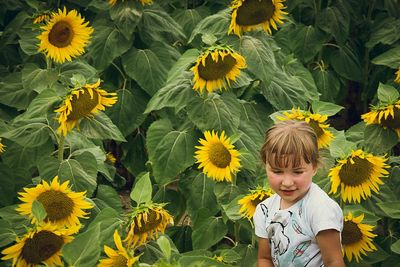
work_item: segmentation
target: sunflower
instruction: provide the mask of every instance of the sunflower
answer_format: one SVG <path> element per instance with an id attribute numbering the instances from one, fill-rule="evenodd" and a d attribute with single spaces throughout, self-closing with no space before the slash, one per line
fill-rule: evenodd
<path id="1" fill-rule="evenodd" d="M 35 17 L 33 20 L 33 24 L 45 23 L 50 20 L 50 18 L 49 14 L 45 13 L 41 14 L 40 14 L 36 16 Z"/>
<path id="2" fill-rule="evenodd" d="M 205 87 L 208 92 L 224 88 L 232 81 L 236 81 L 236 79 L 240 74 L 240 70 L 246 67 L 245 59 L 239 54 L 227 47 L 211 47 L 201 54 L 197 59 L 195 66 L 191 69 L 194 74 L 193 83 L 194 81 L 193 89 L 202 92 Z"/>
<path id="3" fill-rule="evenodd" d="M 142 204 L 133 210 L 130 216 L 130 220 L 129 225 L 127 231 L 128 232 L 127 236 L 124 240 L 129 248 L 138 246 L 146 242 L 147 240 L 154 239 L 154 236 L 158 237 L 158 232 L 164 233 L 164 232 L 168 224 L 173 224 L 173 217 L 162 207 L 166 204 L 152 203 L 145 203 L 147 204 Z"/>
<path id="4" fill-rule="evenodd" d="M 58 13 L 54 12 L 49 20 L 45 25 L 40 28 L 44 31 L 37 37 L 40 41 L 39 48 L 39 52 L 43 52 L 46 56 L 59 63 L 64 63 L 66 60 L 71 61 L 73 57 L 74 57 L 84 54 L 84 49 L 88 44 L 94 29 L 88 26 L 88 22 L 84 22 L 84 20 L 76 10 L 67 11 L 65 6 L 63 10 L 59 9 Z"/>
<path id="5" fill-rule="evenodd" d="M 366 256 L 366 252 L 371 252 L 377 249 L 371 240 L 377 235 L 372 233 L 373 226 L 361 223 L 364 218 L 364 213 L 357 217 L 353 217 L 352 213 L 349 212 L 347 216 L 344 217 L 344 221 L 343 230 L 341 234 L 342 238 L 342 243 L 344 252 L 349 262 L 351 262 L 353 255 L 358 263 L 361 258 L 360 252 Z"/>
<path id="6" fill-rule="evenodd" d="M 106 155 L 106 160 L 112 164 L 115 165 L 116 161 L 116 159 L 112 152 L 107 152 Z"/>
<path id="7" fill-rule="evenodd" d="M 231 143 L 230 138 L 226 137 L 223 130 L 220 137 L 213 130 L 212 132 L 208 131 L 204 132 L 205 139 L 200 138 L 199 143 L 200 141 L 201 146 L 195 146 L 198 150 L 195 152 L 197 161 L 196 163 L 200 163 L 199 168 L 203 168 L 203 172 L 214 180 L 219 181 L 227 180 L 225 181 L 232 181 L 232 173 L 236 173 L 239 169 L 241 167 L 239 158 L 240 154 Z"/>
<path id="8" fill-rule="evenodd" d="M 317 136 L 318 142 L 318 148 L 324 148 L 328 147 L 333 138 L 333 133 L 328 130 L 329 124 L 326 123 L 328 117 L 327 115 L 317 114 L 319 113 L 314 114 L 308 111 L 303 111 L 298 108 L 298 109 L 291 108 L 293 109 L 289 112 L 283 112 L 284 117 L 277 117 L 278 120 L 289 120 L 293 119 L 307 122 L 313 129 Z"/>
<path id="9" fill-rule="evenodd" d="M 91 117 L 96 114 L 100 110 L 105 110 L 105 106 L 109 107 L 117 102 L 117 97 L 116 93 L 109 93 L 99 88 L 100 80 L 99 80 L 94 84 L 85 84 L 82 88 L 74 89 L 66 98 L 63 104 L 57 109 L 54 111 L 60 113 L 58 120 L 60 127 L 58 128 L 58 132 L 65 136 L 73 129 L 79 120 L 85 117 Z"/>
<path id="10" fill-rule="evenodd" d="M 122 242 L 117 230 L 115 230 L 113 237 L 117 250 L 115 250 L 105 245 L 104 247 L 104 251 L 109 258 L 103 259 L 101 259 L 98 265 L 98 267 L 106 267 L 113 266 L 118 267 L 116 266 L 132 267 L 134 263 L 138 260 L 139 257 L 134 257 L 130 256 L 126 249 L 123 247 Z"/>
<path id="11" fill-rule="evenodd" d="M 151 5 L 153 2 L 153 0 L 138 0 L 143 6 L 146 5 Z M 114 6 L 117 2 L 117 0 L 108 0 L 109 5 Z"/>
<path id="12" fill-rule="evenodd" d="M 396 77 L 394 81 L 395 82 L 399 84 L 400 84 L 400 68 L 396 71 L 395 75 L 396 73 Z"/>
<path id="13" fill-rule="evenodd" d="M 1 141 L 3 140 L 0 138 L 0 154 L 4 152 L 5 150 L 6 145 L 5 147 L 4 143 L 3 145 Z"/>
<path id="14" fill-rule="evenodd" d="M 377 124 L 382 126 L 386 128 L 390 128 L 396 131 L 399 137 L 400 135 L 400 100 L 398 100 L 394 103 L 378 107 L 373 107 L 371 111 L 362 115 L 361 117 L 367 125 L 373 124 Z"/>
<path id="15" fill-rule="evenodd" d="M 86 218 L 87 213 L 83 210 L 93 208 L 92 204 L 85 200 L 85 192 L 73 192 L 69 186 L 69 181 L 60 184 L 56 175 L 50 184 L 43 180 L 42 183 L 33 188 L 24 188 L 25 192 L 19 192 L 19 199 L 25 203 L 20 204 L 16 210 L 22 215 L 26 215 L 31 219 L 32 223 L 36 223 L 36 219 L 32 213 L 32 205 L 35 200 L 41 203 L 45 208 L 47 216 L 44 220 L 61 227 L 64 226 L 69 226 L 80 225 L 79 218 Z"/>
<path id="16" fill-rule="evenodd" d="M 337 161 L 336 165 L 330 170 L 329 175 L 331 183 L 331 188 L 330 193 L 336 193 L 340 184 L 341 196 L 344 201 L 360 203 L 361 197 L 365 200 L 366 198 L 371 196 L 371 190 L 378 194 L 379 184 L 383 184 L 381 178 L 386 177 L 389 173 L 386 169 L 391 167 L 385 163 L 388 159 L 382 156 L 375 156 L 361 150 L 351 151 L 351 155 Z"/>
<path id="17" fill-rule="evenodd" d="M 24 237 L 15 239 L 17 243 L 1 251 L 3 255 L 2 260 L 13 260 L 12 266 L 30 267 L 41 266 L 44 264 L 47 266 L 63 266 L 61 259 L 61 250 L 64 245 L 72 241 L 73 237 L 71 235 L 79 231 L 79 227 L 75 226 L 71 228 L 61 228 L 56 225 L 49 223 L 42 223 L 35 228 L 30 230 Z"/>
<path id="18" fill-rule="evenodd" d="M 245 196 L 238 201 L 238 204 L 241 205 L 240 212 L 242 216 L 250 220 L 251 220 L 254 214 L 257 205 L 264 200 L 273 195 L 273 191 L 270 189 L 265 189 L 261 187 L 257 187 L 256 189 L 252 190 L 250 190 L 250 193 Z"/>
<path id="19" fill-rule="evenodd" d="M 271 35 L 272 33 L 271 27 L 278 31 L 277 24 L 283 24 L 283 15 L 289 14 L 282 10 L 286 8 L 283 4 L 284 0 L 233 0 L 231 6 L 232 11 L 231 20 L 228 32 L 228 34 L 233 33 L 239 36 L 244 32 L 250 31 L 258 28 L 262 28 L 266 32 Z"/>

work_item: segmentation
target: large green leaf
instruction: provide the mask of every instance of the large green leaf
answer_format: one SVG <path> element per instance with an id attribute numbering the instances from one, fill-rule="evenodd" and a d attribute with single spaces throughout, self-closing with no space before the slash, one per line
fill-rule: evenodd
<path id="1" fill-rule="evenodd" d="M 100 226 L 100 244 L 109 246 L 114 248 L 115 244 L 113 239 L 113 235 L 116 229 L 120 228 L 120 227 L 123 222 L 120 217 L 121 212 L 119 212 L 114 209 L 110 207 L 105 207 L 99 212 L 93 221 L 89 225 L 88 229 L 92 229 Z M 119 231 L 120 237 L 121 235 L 121 231 Z"/>
<path id="2" fill-rule="evenodd" d="M 398 135 L 393 129 L 385 128 L 379 125 L 367 125 L 364 132 L 364 137 L 366 145 L 370 150 L 376 153 L 384 153 L 388 151 L 398 143 Z"/>
<path id="3" fill-rule="evenodd" d="M 320 100 L 332 102 L 336 102 L 338 94 L 340 90 L 340 82 L 333 71 L 318 68 L 312 71 L 312 73 L 317 89 L 318 87 L 318 91 L 321 95 L 320 96 Z"/>
<path id="4" fill-rule="evenodd" d="M 100 242 L 100 224 L 96 224 L 96 226 L 90 229 L 85 232 L 78 235 L 75 238 L 72 242 L 65 245 L 62 250 L 63 259 L 71 266 L 80 267 L 92 267 L 96 265 L 100 256 L 101 251 Z"/>
<path id="5" fill-rule="evenodd" d="M 189 197 L 187 201 L 188 210 L 189 214 L 195 214 L 199 209 L 204 208 L 208 209 L 211 214 L 215 214 L 219 210 L 214 192 L 214 188 L 215 182 L 204 174 L 203 173 L 199 173 L 194 179 L 191 186 Z"/>
<path id="6" fill-rule="evenodd" d="M 341 110 L 345 108 L 344 107 L 337 105 L 333 103 L 320 101 L 313 101 L 312 104 L 312 109 L 313 113 L 317 113 L 329 116 L 332 116 L 336 114 Z"/>
<path id="7" fill-rule="evenodd" d="M 71 78 L 78 73 L 81 75 L 83 75 L 86 81 L 90 81 L 96 78 L 97 72 L 96 68 L 95 68 L 86 62 L 78 59 L 71 62 L 66 62 L 61 65 L 59 71 L 61 80 L 65 83 L 69 83 Z"/>
<path id="8" fill-rule="evenodd" d="M 144 134 L 140 132 L 136 134 L 132 134 L 127 137 L 127 142 L 120 144 L 123 152 L 123 156 L 121 160 L 125 168 L 127 168 L 132 174 L 137 175 L 142 172 L 146 170 L 146 166 L 145 165 L 147 161 L 147 151 L 146 151 Z"/>
<path id="9" fill-rule="evenodd" d="M 378 65 L 383 65 L 391 68 L 396 69 L 400 67 L 400 46 L 395 46 L 397 47 L 392 48 L 381 54 L 372 59 L 371 63 Z"/>
<path id="10" fill-rule="evenodd" d="M 295 53 L 302 62 L 310 62 L 322 48 L 322 46 L 325 40 L 325 35 L 317 28 L 311 25 L 308 26 L 300 24 L 296 26 L 296 30 L 293 31 L 291 43 L 293 45 L 293 49 Z"/>
<path id="11" fill-rule="evenodd" d="M 42 120 L 29 120 L 19 121 L 15 128 L 9 131 L 2 134 L 2 136 L 15 142 L 22 146 L 27 147 L 35 147 L 40 146 L 47 142 L 50 138 L 51 130 L 49 125 L 41 121 Z"/>
<path id="12" fill-rule="evenodd" d="M 387 104 L 391 104 L 397 101 L 400 95 L 397 89 L 392 86 L 379 83 L 377 94 L 378 98 L 381 103 Z"/>
<path id="13" fill-rule="evenodd" d="M 348 38 L 350 22 L 350 17 L 348 12 L 345 13 L 341 10 L 334 6 L 330 6 L 325 9 L 319 14 L 318 19 L 318 27 L 319 27 L 328 33 L 334 36 L 337 43 L 343 45 Z"/>
<path id="14" fill-rule="evenodd" d="M 362 72 L 361 65 L 359 57 L 353 49 L 346 45 L 347 46 L 342 46 L 337 49 L 333 50 L 330 54 L 329 60 L 334 70 L 341 76 L 347 79 L 354 81 L 361 82 L 362 80 Z"/>
<path id="15" fill-rule="evenodd" d="M 133 47 L 125 54 L 122 61 L 124 69 L 129 76 L 133 79 L 150 95 L 154 95 L 162 86 L 166 78 L 167 71 L 159 59 L 153 51 L 149 49 L 138 49 Z"/>
<path id="16" fill-rule="evenodd" d="M 193 249 L 207 249 L 214 245 L 222 239 L 227 233 L 228 229 L 223 221 L 222 217 L 218 217 L 210 216 L 207 210 L 201 209 L 197 218 L 194 222 L 193 230 L 192 235 L 193 245 Z"/>
<path id="17" fill-rule="evenodd" d="M 38 93 L 42 92 L 53 85 L 58 79 L 58 74 L 56 70 L 52 69 L 42 69 L 38 67 L 38 66 L 34 64 L 29 63 L 24 66 L 22 73 L 22 81 L 24 88 L 28 91 L 35 91 Z"/>
<path id="18" fill-rule="evenodd" d="M 189 102 L 187 107 L 189 119 L 202 131 L 209 130 L 215 130 L 220 132 L 224 131 L 231 135 L 236 132 L 240 122 L 240 105 L 235 95 L 228 93 L 224 93 L 223 95 L 213 94 L 208 94 L 208 96 L 204 98 L 196 97 Z"/>
<path id="19" fill-rule="evenodd" d="M 17 33 L 20 37 L 19 44 L 23 52 L 28 55 L 35 55 L 39 53 L 38 48 L 38 46 L 39 40 L 36 38 L 40 33 L 38 29 L 27 28 L 22 30 Z"/>
<path id="20" fill-rule="evenodd" d="M 136 182 L 132 189 L 130 194 L 130 198 L 136 202 L 137 206 L 138 206 L 142 203 L 147 203 L 151 201 L 152 197 L 152 186 L 150 178 L 150 173 L 147 172 L 136 178 Z"/>
<path id="21" fill-rule="evenodd" d="M 336 134 L 329 147 L 331 156 L 335 158 L 341 158 L 345 157 L 351 153 L 351 149 L 352 150 L 356 148 L 356 144 L 352 142 L 347 141 L 347 140 L 344 134 L 344 131 L 341 131 Z"/>
<path id="22" fill-rule="evenodd" d="M 3 247 L 15 241 L 16 239 L 16 235 L 14 231 L 12 229 L 10 223 L 5 220 L 1 219 L 0 220 L 0 246 Z"/>
<path id="23" fill-rule="evenodd" d="M 391 45 L 397 41 L 400 37 L 398 33 L 398 29 L 400 28 L 400 20 L 393 17 L 387 17 L 381 20 L 376 20 L 371 30 L 371 32 L 369 40 L 366 44 L 366 47 L 371 48 L 380 43 L 384 44 Z"/>
<path id="24" fill-rule="evenodd" d="M 225 36 L 227 33 L 227 29 L 228 29 L 231 18 L 230 17 L 230 13 L 228 9 L 225 9 L 216 14 L 206 17 L 197 24 L 197 25 L 192 32 L 192 33 L 187 43 L 191 43 L 196 36 L 200 34 L 202 35 L 207 34 L 212 34 L 216 36 L 218 38 Z"/>
<path id="25" fill-rule="evenodd" d="M 37 93 L 31 90 L 26 90 L 23 86 L 21 80 L 21 72 L 16 72 L 11 74 L 10 74 L 5 77 L 0 77 L 0 93 L 1 97 L 0 99 L 0 103 L 19 109 L 25 109 L 36 95 Z"/>
<path id="26" fill-rule="evenodd" d="M 138 24 L 141 18 L 142 14 L 142 10 L 141 5 L 132 1 L 125 1 L 116 5 L 111 8 L 110 13 L 111 18 L 128 41 L 130 39 Z"/>
<path id="27" fill-rule="evenodd" d="M 399 254 L 400 254 L 400 240 L 398 240 L 391 245 L 391 250 L 396 253 Z"/>
<path id="28" fill-rule="evenodd" d="M 80 132 L 87 137 L 95 139 L 112 139 L 116 141 L 122 141 L 122 142 L 126 141 L 124 137 L 116 125 L 113 124 L 111 120 L 107 115 L 102 112 L 98 112 L 93 118 L 86 118 L 82 119 L 79 125 Z"/>
<path id="29" fill-rule="evenodd" d="M 114 213 L 122 213 L 123 209 L 122 210 L 122 205 L 120 197 L 117 191 L 113 187 L 105 185 L 99 185 L 97 188 L 96 198 L 101 200 L 114 210 L 117 211 Z"/>
<path id="30" fill-rule="evenodd" d="M 195 162 L 194 154 L 195 146 L 197 142 L 195 134 L 192 129 L 180 130 L 175 130 L 165 121 L 155 121 L 149 128 L 147 135 L 147 145 L 149 152 L 149 157 L 152 162 L 153 172 L 155 178 L 160 185 L 168 183 L 175 179 L 176 176 L 190 166 Z"/>
<path id="31" fill-rule="evenodd" d="M 171 83 L 170 82 L 175 80 L 184 73 L 187 73 L 188 68 L 195 63 L 200 53 L 201 52 L 196 49 L 190 49 L 186 51 L 183 54 L 172 67 L 169 71 L 168 74 L 167 84 Z"/>
<path id="32" fill-rule="evenodd" d="M 178 10 L 174 16 L 175 21 L 180 25 L 181 25 L 183 30 L 186 35 L 186 36 L 190 36 L 193 30 L 198 24 L 202 19 L 201 15 L 199 13 L 196 9 L 186 9 L 182 10 Z"/>
<path id="33" fill-rule="evenodd" d="M 204 256 L 187 256 L 185 255 L 179 258 L 179 262 L 180 266 L 191 267 L 209 266 L 212 267 L 232 267 L 237 265 L 231 265 L 224 263 L 222 263 L 210 257 Z"/>

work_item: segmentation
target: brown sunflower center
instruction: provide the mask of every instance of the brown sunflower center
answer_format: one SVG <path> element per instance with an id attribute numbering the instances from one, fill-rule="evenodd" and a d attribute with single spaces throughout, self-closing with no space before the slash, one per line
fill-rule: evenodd
<path id="1" fill-rule="evenodd" d="M 319 122 L 316 121 L 311 119 L 309 123 L 309 124 L 316 134 L 317 138 L 320 138 L 324 133 L 323 129 L 319 126 Z"/>
<path id="2" fill-rule="evenodd" d="M 48 259 L 60 250 L 64 243 L 63 238 L 49 231 L 41 231 L 35 234 L 34 234 L 32 238 L 27 239 L 22 249 L 22 256 L 25 261 L 29 264 L 38 264 Z"/>
<path id="3" fill-rule="evenodd" d="M 127 258 L 122 255 L 118 255 L 115 259 L 114 257 L 113 260 L 112 267 L 125 267 L 129 266 L 127 264 L 128 261 Z"/>
<path id="4" fill-rule="evenodd" d="M 239 25 L 246 26 L 257 25 L 270 20 L 273 16 L 275 9 L 275 7 L 271 0 L 245 0 L 242 4 L 237 11 L 236 23 Z"/>
<path id="5" fill-rule="evenodd" d="M 47 215 L 46 219 L 50 221 L 57 221 L 65 219 L 73 213 L 74 201 L 64 193 L 59 191 L 49 190 L 51 191 L 46 191 L 40 194 L 37 199 L 44 207 L 46 211 Z"/>
<path id="6" fill-rule="evenodd" d="M 363 159 L 358 157 L 354 157 L 353 159 L 354 163 L 353 165 L 350 161 L 348 161 L 343 165 L 342 166 L 339 172 L 339 176 L 341 181 L 346 185 L 352 186 L 356 186 L 361 184 L 367 180 L 368 180 L 373 170 L 373 164 L 368 161 L 367 159 Z"/>
<path id="7" fill-rule="evenodd" d="M 216 166 L 220 168 L 224 168 L 228 166 L 231 162 L 231 155 L 228 149 L 221 143 L 215 143 L 211 145 L 209 152 L 209 158 L 212 163 Z"/>
<path id="8" fill-rule="evenodd" d="M 341 234 L 342 240 L 342 244 L 345 245 L 349 245 L 357 242 L 361 240 L 362 238 L 362 234 L 357 224 L 351 221 L 345 221 L 343 226 L 343 230 Z"/>
<path id="9" fill-rule="evenodd" d="M 89 115 L 93 109 L 97 106 L 99 102 L 99 98 L 98 94 L 94 89 L 93 92 L 93 97 L 92 97 L 87 89 L 84 89 L 84 93 L 80 93 L 78 98 L 78 96 L 74 94 L 72 98 L 71 103 L 72 108 L 71 113 L 67 116 L 67 120 L 69 121 L 73 121 L 78 120 Z"/>
<path id="10" fill-rule="evenodd" d="M 73 29 L 71 24 L 65 21 L 60 21 L 56 23 L 55 23 L 50 31 L 49 36 L 48 34 L 48 39 L 51 44 L 59 48 L 62 48 L 67 46 L 71 44 L 74 34 Z"/>
<path id="11" fill-rule="evenodd" d="M 157 229 L 158 225 L 162 222 L 163 219 L 162 214 L 159 213 L 153 210 L 150 210 L 147 216 L 147 220 L 145 221 L 142 215 L 140 222 L 141 226 L 138 225 L 138 223 L 135 224 L 134 229 L 134 233 L 141 234 L 147 232 L 151 230 Z"/>
<path id="12" fill-rule="evenodd" d="M 204 65 L 200 63 L 198 67 L 199 75 L 202 78 L 206 80 L 214 80 L 223 79 L 234 67 L 236 63 L 236 59 L 231 55 L 230 54 L 226 55 L 223 59 L 219 54 L 218 56 L 218 60 L 217 62 L 213 60 L 211 54 L 208 54 L 208 55 L 205 60 L 205 67 Z"/>
<path id="13" fill-rule="evenodd" d="M 381 124 L 386 127 L 388 127 L 394 129 L 400 129 L 400 111 L 396 106 L 394 109 L 394 116 L 393 118 L 390 114 L 385 120 L 384 116 L 381 120 Z"/>

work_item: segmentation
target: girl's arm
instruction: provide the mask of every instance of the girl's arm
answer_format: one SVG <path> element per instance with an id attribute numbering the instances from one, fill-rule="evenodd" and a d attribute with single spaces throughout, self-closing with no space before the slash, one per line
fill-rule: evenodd
<path id="1" fill-rule="evenodd" d="M 325 267 L 345 267 L 342 252 L 340 238 L 340 234 L 337 230 L 331 229 L 327 229 L 329 230 L 324 230 L 319 232 L 316 237 L 316 240 L 320 249 L 323 261 Z"/>
<path id="2" fill-rule="evenodd" d="M 268 239 L 263 238 L 259 238 L 258 249 L 257 267 L 274 267 L 271 256 L 271 251 Z"/>

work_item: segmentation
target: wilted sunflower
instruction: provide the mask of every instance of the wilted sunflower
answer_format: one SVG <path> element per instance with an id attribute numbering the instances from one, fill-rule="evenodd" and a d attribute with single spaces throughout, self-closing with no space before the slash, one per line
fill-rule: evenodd
<path id="1" fill-rule="evenodd" d="M 36 223 L 36 220 L 32 212 L 32 205 L 35 200 L 41 203 L 45 209 L 47 214 L 45 221 L 50 222 L 55 225 L 60 227 L 65 226 L 70 227 L 68 226 L 80 225 L 79 218 L 86 218 L 87 213 L 83 210 L 93 208 L 92 204 L 85 200 L 85 192 L 75 192 L 70 189 L 69 185 L 69 181 L 60 184 L 56 175 L 50 184 L 43 180 L 42 183 L 32 188 L 24 188 L 25 192 L 19 192 L 19 199 L 24 202 L 18 206 L 17 210 L 20 214 L 25 215 L 31 218 L 32 223 Z"/>
<path id="2" fill-rule="evenodd" d="M 271 35 L 272 33 L 271 27 L 278 31 L 277 24 L 283 24 L 283 15 L 288 14 L 282 10 L 286 8 L 283 4 L 284 0 L 233 0 L 231 6 L 232 11 L 231 20 L 228 33 L 234 32 L 233 33 L 239 36 L 244 32 L 250 31 L 258 28 L 262 28 L 266 32 Z"/>
<path id="3" fill-rule="evenodd" d="M 383 184 L 381 178 L 386 177 L 389 173 L 386 169 L 391 167 L 385 163 L 388 159 L 382 156 L 375 156 L 361 150 L 351 151 L 351 155 L 337 161 L 335 167 L 331 168 L 329 175 L 331 183 L 331 188 L 330 193 L 336 194 L 340 184 L 340 193 L 343 201 L 354 202 L 360 203 L 361 197 L 365 200 L 366 198 L 371 196 L 371 190 L 378 194 L 379 184 Z"/>
<path id="4" fill-rule="evenodd" d="M 137 207 L 131 212 L 129 224 L 127 231 L 128 232 L 127 236 L 124 240 L 129 248 L 138 246 L 146 242 L 147 240 L 154 239 L 154 236 L 157 237 L 159 232 L 164 233 L 164 232 L 168 224 L 173 224 L 173 219 L 171 215 L 162 207 L 166 204 L 152 203 L 141 204 L 141 205 Z"/>
<path id="5" fill-rule="evenodd" d="M 41 14 L 40 14 L 34 17 L 36 18 L 33 19 L 33 23 L 36 24 L 38 24 L 44 22 L 44 23 L 48 21 L 49 21 L 50 17 L 49 14 L 45 13 Z"/>
<path id="6" fill-rule="evenodd" d="M 386 128 L 390 128 L 396 131 L 400 137 L 400 99 L 394 103 L 372 108 L 370 112 L 363 114 L 361 117 L 367 125 L 373 124 L 377 124 L 382 126 Z"/>
<path id="7" fill-rule="evenodd" d="M 396 71 L 395 75 L 396 73 L 396 77 L 394 81 L 395 82 L 399 84 L 400 84 L 400 68 Z"/>
<path id="8" fill-rule="evenodd" d="M 2 260 L 12 260 L 12 266 L 30 267 L 41 266 L 44 264 L 47 266 L 63 266 L 61 259 L 61 250 L 64 245 L 72 241 L 73 237 L 71 236 L 79 230 L 78 226 L 70 228 L 61 228 L 56 225 L 48 223 L 44 223 L 31 230 L 23 237 L 21 239 L 17 237 L 16 244 L 3 250 L 2 254 L 6 255 L 2 257 Z"/>
<path id="9" fill-rule="evenodd" d="M 318 142 L 318 148 L 324 148 L 328 147 L 333 138 L 333 134 L 328 130 L 329 124 L 326 123 L 328 117 L 327 115 L 317 114 L 319 113 L 314 114 L 308 111 L 303 111 L 299 109 L 293 109 L 289 112 L 283 112 L 284 117 L 277 117 L 277 119 L 282 121 L 296 119 L 294 120 L 304 121 L 308 123 L 313 129 L 317 136 Z"/>
<path id="10" fill-rule="evenodd" d="M 264 200 L 273 195 L 273 191 L 270 189 L 265 189 L 261 187 L 257 187 L 256 189 L 252 190 L 249 191 L 251 192 L 237 202 L 239 203 L 237 204 L 241 205 L 240 212 L 242 216 L 250 220 L 251 220 L 254 214 L 257 205 Z"/>
<path id="11" fill-rule="evenodd" d="M 58 13 L 54 12 L 49 20 L 45 25 L 40 28 L 44 31 L 37 37 L 40 41 L 39 48 L 39 52 L 43 52 L 46 56 L 59 63 L 63 63 L 68 60 L 71 61 L 73 57 L 79 56 L 84 53 L 84 49 L 88 44 L 94 29 L 88 26 L 89 22 L 85 22 L 79 13 L 75 10 L 67 11 L 65 6 L 63 10 L 59 9 Z"/>
<path id="12" fill-rule="evenodd" d="M 100 110 L 105 110 L 105 106 L 109 107 L 117 102 L 117 97 L 116 93 L 109 93 L 102 89 L 98 88 L 100 84 L 100 79 L 94 84 L 87 84 L 80 88 L 72 90 L 69 95 L 67 95 L 65 100 L 63 104 L 57 109 L 54 111 L 60 113 L 58 120 L 60 127 L 58 128 L 58 132 L 65 136 L 72 130 L 80 119 L 87 117 L 91 117 L 96 114 Z"/>
<path id="13" fill-rule="evenodd" d="M 372 233 L 373 226 L 361 223 L 364 218 L 364 213 L 357 217 L 353 217 L 352 213 L 349 212 L 347 216 L 344 217 L 344 221 L 343 230 L 341 234 L 342 238 L 342 244 L 344 252 L 349 262 L 351 262 L 353 255 L 358 263 L 361 258 L 361 253 L 366 255 L 366 252 L 371 252 L 377 249 L 371 240 L 377 235 Z"/>
<path id="14" fill-rule="evenodd" d="M 151 5 L 153 2 L 153 0 L 138 0 L 136 1 L 140 1 L 142 5 Z M 114 6 L 117 2 L 117 0 L 108 0 L 108 3 L 112 6 Z"/>
<path id="15" fill-rule="evenodd" d="M 203 168 L 203 172 L 209 177 L 217 181 L 232 181 L 232 173 L 236 173 L 239 169 L 241 167 L 239 158 L 240 154 L 231 143 L 230 138 L 226 137 L 223 130 L 220 137 L 214 131 L 205 131 L 204 134 L 205 139 L 200 138 L 199 143 L 200 141 L 201 146 L 195 146 L 198 150 L 195 152 L 197 161 L 196 163 L 201 163 L 198 167 L 199 169 Z"/>
<path id="16" fill-rule="evenodd" d="M 121 266 L 128 267 L 132 267 L 134 263 L 138 260 L 139 257 L 134 257 L 129 254 L 122 244 L 121 238 L 119 235 L 117 230 L 115 230 L 113 237 L 117 250 L 115 250 L 105 245 L 104 247 L 104 251 L 108 257 L 109 258 L 103 259 L 101 259 L 98 265 L 98 267 L 108 267 L 113 266 L 117 267 Z"/>
<path id="17" fill-rule="evenodd" d="M 240 70 L 246 67 L 245 59 L 239 54 L 227 47 L 212 47 L 201 54 L 197 59 L 195 66 L 191 69 L 194 74 L 193 83 L 194 81 L 193 89 L 201 92 L 205 89 L 209 92 L 219 89 L 226 88 L 227 84 L 229 86 L 231 81 L 236 81 L 236 79 L 240 74 Z"/>
<path id="18" fill-rule="evenodd" d="M 3 145 L 1 141 L 3 140 L 0 138 L 0 153 L 3 153 L 5 150 L 6 145 L 5 147 L 4 143 Z"/>

